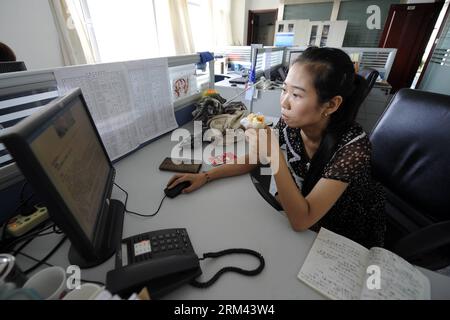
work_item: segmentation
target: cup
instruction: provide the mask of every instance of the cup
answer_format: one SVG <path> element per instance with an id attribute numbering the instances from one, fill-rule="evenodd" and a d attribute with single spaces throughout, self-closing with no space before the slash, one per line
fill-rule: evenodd
<path id="1" fill-rule="evenodd" d="M 94 300 L 99 293 L 104 289 L 98 285 L 90 283 L 86 283 L 82 285 L 81 285 L 79 289 L 75 289 L 68 293 L 64 296 L 63 300 Z"/>
<path id="2" fill-rule="evenodd" d="M 40 271 L 35 274 L 24 284 L 23 288 L 29 288 L 35 290 L 38 295 L 43 299 L 48 300 L 55 300 L 60 299 L 65 291 L 66 287 L 66 274 L 64 269 L 57 266 L 46 268 Z"/>
<path id="3" fill-rule="evenodd" d="M 5 282 L 5 283 L 10 282 L 14 283 L 18 287 L 22 287 L 27 280 L 26 276 L 21 270 L 17 264 L 14 256 L 7 254 L 0 254 L 0 283 Z"/>

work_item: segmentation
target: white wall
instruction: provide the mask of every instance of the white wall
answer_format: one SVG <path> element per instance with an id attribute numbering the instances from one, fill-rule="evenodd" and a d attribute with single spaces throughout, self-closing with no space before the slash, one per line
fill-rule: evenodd
<path id="1" fill-rule="evenodd" d="M 240 46 L 245 45 L 247 26 L 243 24 L 246 20 L 245 15 L 247 12 L 248 0 L 231 0 L 231 25 L 232 31 L 233 45 Z"/>
<path id="2" fill-rule="evenodd" d="M 280 4 L 280 0 L 248 0 L 249 2 L 249 6 L 248 10 L 257 10 L 274 9 L 278 8 L 279 4 Z"/>
<path id="3" fill-rule="evenodd" d="M 28 70 L 35 69 L 44 69 L 64 66 L 59 44 L 58 36 L 51 11 L 47 0 L 0 0 L 0 41 L 12 48 L 16 55 L 18 60 L 24 60 Z"/>
<path id="4" fill-rule="evenodd" d="M 231 19 L 234 45 L 246 45 L 247 38 L 248 20 L 248 10 L 256 10 L 277 9 L 282 1 L 283 0 L 232 0 L 231 6 L 232 4 L 231 13 L 232 17 Z"/>

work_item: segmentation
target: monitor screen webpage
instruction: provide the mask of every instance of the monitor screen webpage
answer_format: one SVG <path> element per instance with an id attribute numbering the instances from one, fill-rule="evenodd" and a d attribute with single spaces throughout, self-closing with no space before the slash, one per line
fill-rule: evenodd
<path id="1" fill-rule="evenodd" d="M 55 187 L 87 237 L 92 240 L 97 217 L 101 209 L 105 190 L 108 183 L 108 176 L 111 169 L 108 159 L 103 149 L 81 100 L 79 96 L 70 102 L 68 106 L 64 108 L 62 113 L 58 113 L 47 125 L 31 137 L 30 146 L 38 161 Z"/>

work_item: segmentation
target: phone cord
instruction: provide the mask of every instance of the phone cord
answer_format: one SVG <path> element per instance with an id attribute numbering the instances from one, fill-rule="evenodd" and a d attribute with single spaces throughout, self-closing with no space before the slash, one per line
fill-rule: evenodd
<path id="1" fill-rule="evenodd" d="M 248 254 L 253 256 L 259 259 L 260 264 L 256 269 L 252 270 L 246 270 L 241 268 L 235 267 L 225 267 L 221 269 L 209 280 L 205 282 L 200 282 L 194 279 L 190 282 L 191 285 L 198 288 L 206 288 L 210 286 L 216 282 L 223 273 L 228 272 L 234 272 L 248 276 L 255 276 L 259 274 L 264 269 L 265 265 L 265 260 L 261 254 L 253 250 L 241 248 L 237 248 L 233 249 L 227 249 L 222 251 L 205 253 L 202 258 L 199 258 L 199 260 L 203 260 L 207 258 L 215 258 L 230 254 Z"/>

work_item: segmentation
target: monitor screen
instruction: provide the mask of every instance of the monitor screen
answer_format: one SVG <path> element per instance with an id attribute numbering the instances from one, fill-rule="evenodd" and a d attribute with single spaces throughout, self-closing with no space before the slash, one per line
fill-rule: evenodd
<path id="1" fill-rule="evenodd" d="M 291 67 L 295 60 L 301 55 L 303 51 L 292 51 L 290 52 L 289 61 L 289 67 Z"/>
<path id="2" fill-rule="evenodd" d="M 82 267 L 90 267 L 100 264 L 111 256 L 115 251 L 122 234 L 124 205 L 120 201 L 110 198 L 115 172 L 80 89 L 75 89 L 64 96 L 51 102 L 40 110 L 5 131 L 0 137 L 0 142 L 4 143 L 25 177 L 47 206 L 51 218 L 66 234 L 73 243 L 69 253 L 69 261 Z"/>
<path id="3" fill-rule="evenodd" d="M 275 37 L 274 46 L 281 47 L 289 47 L 294 45 L 294 33 L 276 33 Z"/>
<path id="4" fill-rule="evenodd" d="M 1 61 L 0 64 L 0 73 L 5 73 L 22 71 L 26 71 L 26 67 L 24 62 L 22 61 L 5 61 L 7 62 Z"/>
<path id="5" fill-rule="evenodd" d="M 88 238 L 92 240 L 95 223 L 101 208 L 110 170 L 110 163 L 97 137 L 86 110 L 80 97 L 76 97 L 65 107 L 63 111 L 57 114 L 38 132 L 30 137 L 29 143 L 32 151 L 54 186 Z"/>

